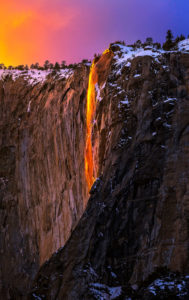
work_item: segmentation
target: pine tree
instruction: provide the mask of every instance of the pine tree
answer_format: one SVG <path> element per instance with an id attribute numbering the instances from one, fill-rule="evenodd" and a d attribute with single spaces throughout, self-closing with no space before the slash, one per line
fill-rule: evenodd
<path id="1" fill-rule="evenodd" d="M 185 37 L 182 33 L 180 36 L 180 41 L 185 40 Z"/>
<path id="2" fill-rule="evenodd" d="M 83 59 L 82 62 L 82 64 L 86 64 L 90 62 L 89 61 L 88 59 Z"/>
<path id="3" fill-rule="evenodd" d="M 0 64 L 0 69 L 4 69 L 4 67 L 5 67 L 3 63 Z"/>
<path id="4" fill-rule="evenodd" d="M 66 61 L 64 59 L 61 63 L 61 67 L 62 69 L 66 68 Z"/>
<path id="5" fill-rule="evenodd" d="M 24 65 L 19 65 L 15 68 L 19 70 L 24 70 Z"/>
<path id="6" fill-rule="evenodd" d="M 176 37 L 175 41 L 175 45 L 176 44 L 181 41 L 185 39 L 185 36 L 181 34 L 181 35 Z"/>
<path id="7" fill-rule="evenodd" d="M 141 40 L 137 40 L 135 44 L 137 48 L 139 48 L 143 45 L 142 44 Z"/>
<path id="8" fill-rule="evenodd" d="M 168 30 L 167 33 L 166 37 L 166 41 L 172 41 L 173 39 L 173 35 L 171 30 Z"/>
<path id="9" fill-rule="evenodd" d="M 49 60 L 46 60 L 44 64 L 44 69 L 46 70 L 50 68 L 50 64 Z"/>
<path id="10" fill-rule="evenodd" d="M 34 65 L 34 69 L 39 69 L 39 63 L 37 61 Z"/>
<path id="11" fill-rule="evenodd" d="M 50 63 L 49 65 L 49 69 L 54 69 L 54 67 L 53 63 Z"/>
<path id="12" fill-rule="evenodd" d="M 60 70 L 60 65 L 57 61 L 54 66 L 54 69 L 59 70 Z"/>
<path id="13" fill-rule="evenodd" d="M 153 43 L 153 38 L 151 37 L 147 37 L 146 40 L 145 44 L 146 43 L 148 45 L 152 45 Z"/>
<path id="14" fill-rule="evenodd" d="M 171 31 L 172 30 L 168 30 L 167 32 L 165 44 L 164 42 L 163 47 L 164 50 L 169 50 L 175 45 L 173 41 L 173 35 Z"/>

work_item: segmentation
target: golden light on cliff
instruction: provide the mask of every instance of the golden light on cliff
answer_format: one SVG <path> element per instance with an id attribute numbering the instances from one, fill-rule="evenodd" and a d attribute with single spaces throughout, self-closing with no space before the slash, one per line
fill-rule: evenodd
<path id="1" fill-rule="evenodd" d="M 87 111 L 86 115 L 87 125 L 87 131 L 85 155 L 85 173 L 89 191 L 94 181 L 93 172 L 93 162 L 92 143 L 91 139 L 92 137 L 92 123 L 94 115 L 95 109 L 95 100 L 96 102 L 95 95 L 95 86 L 96 82 L 95 77 L 95 67 L 94 61 L 93 63 L 90 70 L 88 87 L 87 96 Z"/>

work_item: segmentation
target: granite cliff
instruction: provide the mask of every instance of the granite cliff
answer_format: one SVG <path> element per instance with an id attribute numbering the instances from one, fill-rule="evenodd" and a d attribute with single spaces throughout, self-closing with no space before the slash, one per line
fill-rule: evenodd
<path id="1" fill-rule="evenodd" d="M 0 108 L 1 120 L 0 141 L 1 145 L 0 154 L 0 179 L 1 191 L 0 214 L 1 229 L 0 240 L 1 247 L 0 266 L 0 286 L 2 299 L 12 299 L 17 295 L 21 297 L 27 289 L 32 278 L 36 273 L 40 265 L 52 255 L 58 248 L 62 247 L 82 214 L 87 202 L 88 194 L 88 189 L 85 178 L 84 163 L 85 135 L 85 102 L 88 80 L 89 68 L 83 65 L 78 67 L 74 72 L 59 74 L 57 78 L 52 74 L 43 83 L 39 77 L 39 82 L 32 82 L 33 78 L 27 79 L 22 73 L 16 78 L 12 78 L 9 72 L 3 76 L 0 82 Z"/>
<path id="2" fill-rule="evenodd" d="M 24 73 L 15 78 L 6 75 L 1 82 L 0 92 L 1 106 L 1 148 L 0 152 L 1 202 L 0 212 L 1 216 L 1 295 L 6 299 L 24 299 L 29 290 L 28 299 L 156 299 L 166 299 L 166 292 L 181 299 L 187 299 L 189 266 L 188 254 L 189 240 L 188 224 L 189 200 L 188 180 L 189 176 L 188 160 L 189 150 L 189 41 L 185 40 L 173 51 L 163 51 L 152 45 L 141 48 L 128 47 L 118 43 L 111 44 L 109 49 L 94 61 L 89 74 L 89 66 L 81 64 L 72 72 L 55 77 L 50 73 L 43 82 L 32 84 Z M 90 188 L 90 197 L 88 201 L 88 188 Z"/>

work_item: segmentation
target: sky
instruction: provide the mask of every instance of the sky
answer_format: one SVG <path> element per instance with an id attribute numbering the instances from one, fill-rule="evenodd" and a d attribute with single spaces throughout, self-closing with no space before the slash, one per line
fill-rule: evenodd
<path id="1" fill-rule="evenodd" d="M 0 0 L 0 63 L 7 65 L 29 64 L 38 62 L 42 65 L 47 58 L 52 62 L 65 60 L 68 63 L 80 62 L 83 59 L 92 59 L 95 53 L 100 53 L 106 49 L 110 43 L 119 40 L 123 40 L 129 44 L 139 39 L 144 41 L 146 37 L 153 37 L 154 41 L 163 42 L 168 29 L 172 30 L 174 36 L 182 34 L 189 35 L 189 0 L 81 0 Z"/>

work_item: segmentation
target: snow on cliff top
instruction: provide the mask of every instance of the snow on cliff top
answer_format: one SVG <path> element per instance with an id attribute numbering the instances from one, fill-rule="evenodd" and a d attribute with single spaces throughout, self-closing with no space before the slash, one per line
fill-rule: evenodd
<path id="1" fill-rule="evenodd" d="M 124 66 L 122 65 L 130 66 L 130 62 L 133 58 L 141 56 L 150 56 L 154 58 L 159 63 L 159 58 L 163 53 L 168 52 L 151 45 L 145 47 L 135 48 L 131 46 L 127 46 L 117 43 L 112 45 L 118 47 L 118 50 L 114 51 L 114 55 L 115 63 L 117 67 Z M 20 77 L 24 78 L 30 85 L 34 85 L 38 83 L 42 83 L 46 80 L 48 75 L 54 71 L 52 70 L 39 70 L 35 69 L 23 70 L 16 70 L 18 69 L 8 70 L 0 69 L 0 80 L 4 80 L 7 76 L 11 76 L 14 81 Z M 180 51 L 185 53 L 189 53 L 189 39 L 186 39 L 178 43 L 177 49 L 169 52 L 176 52 Z M 73 74 L 73 69 L 66 68 L 59 70 L 56 74 L 58 79 L 63 78 L 67 79 L 69 77 Z"/>
<path id="2" fill-rule="evenodd" d="M 113 44 L 119 46 L 120 50 L 116 51 L 114 58 L 116 59 L 116 65 L 121 65 L 124 63 L 128 62 L 128 64 L 134 58 L 140 56 L 150 56 L 154 58 L 155 60 L 159 62 L 158 59 L 158 57 L 162 55 L 165 51 L 161 49 L 156 49 L 155 47 L 149 46 L 145 48 L 135 48 L 118 44 Z"/>
<path id="3" fill-rule="evenodd" d="M 115 50 L 115 55 L 114 57 L 116 61 L 116 65 L 119 66 L 124 64 L 127 63 L 126 65 L 130 66 L 130 61 L 134 58 L 140 56 L 150 56 L 154 58 L 156 60 L 155 61 L 159 62 L 158 58 L 164 53 L 169 52 L 177 52 L 179 51 L 184 52 L 188 52 L 189 50 L 189 39 L 186 39 L 178 43 L 178 47 L 177 50 L 169 51 L 165 51 L 162 49 L 156 49 L 158 48 L 152 45 L 146 46 L 145 47 L 135 48 L 131 46 L 127 46 L 120 44 L 114 43 L 116 44 L 112 44 L 120 49 L 116 51 Z"/>
<path id="4" fill-rule="evenodd" d="M 178 50 L 181 51 L 185 52 L 186 50 L 188 53 L 189 49 L 189 39 L 186 39 L 178 43 Z"/>
<path id="5" fill-rule="evenodd" d="M 23 70 L 8 70 L 0 69 L 0 80 L 4 80 L 7 76 L 11 76 L 14 81 L 20 77 L 23 77 L 30 85 L 34 85 L 40 82 L 43 83 L 46 79 L 49 74 L 53 72 L 52 70 L 39 70 L 35 69 Z M 66 68 L 68 69 L 62 69 L 55 74 L 59 77 L 57 78 L 64 78 L 66 79 L 73 74 L 73 71 L 74 70 Z"/>

